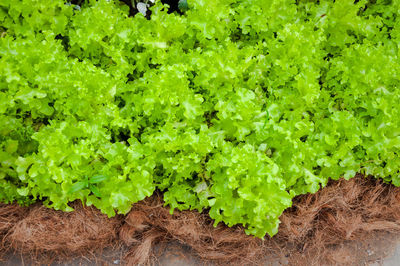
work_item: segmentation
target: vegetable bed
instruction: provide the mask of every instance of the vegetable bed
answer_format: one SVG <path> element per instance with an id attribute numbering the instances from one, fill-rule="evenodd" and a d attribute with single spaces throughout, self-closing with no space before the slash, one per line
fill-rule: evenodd
<path id="1" fill-rule="evenodd" d="M 130 212 L 132 205 L 156 193 L 162 195 L 164 205 L 169 206 L 171 215 L 175 210 L 195 210 L 208 214 L 216 227 L 221 222 L 229 227 L 241 225 L 249 235 L 262 238 L 277 234 L 282 212 L 291 207 L 294 197 L 310 193 L 315 193 L 333 180 L 353 178 L 357 173 L 377 178 L 396 186 L 400 186 L 400 90 L 399 85 L 400 1 L 378 0 L 344 1 L 268 0 L 229 0 L 176 2 L 171 10 L 163 1 L 146 1 L 142 3 L 120 1 L 4 0 L 0 5 L 0 202 L 28 205 L 38 201 L 56 210 L 73 211 L 73 202 L 78 200 L 87 206 L 94 206 L 109 217 Z"/>

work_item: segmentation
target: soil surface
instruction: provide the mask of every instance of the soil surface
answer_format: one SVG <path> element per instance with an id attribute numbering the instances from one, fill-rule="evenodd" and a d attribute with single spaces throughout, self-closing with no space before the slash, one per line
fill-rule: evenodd
<path id="1" fill-rule="evenodd" d="M 386 233 L 377 233 L 373 241 L 369 243 L 359 243 L 355 250 L 354 244 L 348 247 L 354 251 L 354 256 L 357 256 L 359 261 L 358 265 L 387 266 L 396 266 L 400 265 L 400 243 L 398 237 L 391 236 Z M 188 247 L 172 242 L 165 249 L 156 259 L 156 265 L 169 266 L 185 266 L 208 265 L 214 265 L 209 263 L 204 264 L 201 260 L 194 255 Z M 97 255 L 95 260 L 84 257 L 79 258 L 69 261 L 54 263 L 50 265 L 54 266 L 79 265 L 85 266 L 106 265 L 122 265 L 122 256 L 125 251 L 122 247 L 117 249 L 106 249 Z M 33 265 L 33 264 L 28 257 L 15 254 L 9 254 L 9 258 L 1 264 L 7 266 Z M 287 261 L 281 260 L 270 263 L 266 263 L 266 265 L 288 265 Z"/>

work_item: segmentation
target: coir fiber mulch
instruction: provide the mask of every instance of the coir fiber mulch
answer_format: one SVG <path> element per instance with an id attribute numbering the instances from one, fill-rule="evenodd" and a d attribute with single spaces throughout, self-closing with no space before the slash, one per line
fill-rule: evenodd
<path id="1" fill-rule="evenodd" d="M 294 199 L 293 207 L 283 213 L 278 234 L 272 238 L 266 237 L 264 241 L 246 235 L 240 226 L 230 228 L 221 224 L 215 228 L 212 221 L 206 214 L 193 211 L 174 212 L 174 216 L 169 214 L 169 209 L 163 206 L 162 196 L 158 194 L 134 205 L 130 213 L 125 216 L 118 216 L 110 219 L 92 207 L 84 207 L 78 202 L 72 203 L 75 211 L 68 213 L 47 209 L 38 203 L 28 207 L 21 207 L 17 205 L 0 205 L 0 257 L 12 253 L 25 254 L 37 263 L 49 263 L 55 260 L 67 260 L 78 256 L 95 257 L 101 249 L 111 247 L 125 251 L 121 263 L 127 265 L 156 264 L 157 252 L 168 243 L 179 243 L 187 247 L 203 263 L 210 263 L 218 265 L 258 265 L 262 262 L 279 262 L 291 265 L 353 265 L 362 264 L 371 242 L 377 233 L 397 236 L 400 232 L 400 188 L 385 184 L 376 179 L 357 176 L 350 180 L 333 181 L 316 194 L 300 196 Z"/>

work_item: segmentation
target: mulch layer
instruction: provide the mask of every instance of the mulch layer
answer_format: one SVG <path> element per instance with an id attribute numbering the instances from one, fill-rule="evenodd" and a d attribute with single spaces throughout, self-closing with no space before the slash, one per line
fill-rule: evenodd
<path id="1" fill-rule="evenodd" d="M 283 213 L 278 234 L 272 238 L 266 237 L 264 241 L 245 234 L 242 226 L 228 227 L 222 224 L 213 228 L 213 222 L 206 213 L 199 213 L 195 211 L 176 211 L 171 216 L 168 208 L 163 206 L 162 195 L 158 193 L 134 205 L 128 215 L 109 218 L 94 207 L 84 207 L 79 201 L 71 204 L 75 211 L 67 213 L 46 208 L 39 203 L 26 207 L 22 207 L 15 204 L 0 204 L 0 258 L 6 259 L 8 253 L 23 254 L 36 264 L 47 264 L 57 261 L 65 261 L 82 256 L 95 260 L 103 249 L 114 249 L 123 252 L 121 263 L 127 265 L 140 265 L 157 264 L 159 253 L 171 243 L 178 243 L 183 246 L 201 263 L 219 265 L 255 265 L 271 262 L 293 265 L 361 265 L 372 261 L 371 252 L 380 237 L 383 248 L 377 250 L 373 259 L 377 260 L 386 255 L 385 251 L 400 237 L 400 189 L 373 178 L 358 175 L 350 180 L 333 181 L 316 194 L 299 196 L 294 199 L 293 207 Z"/>

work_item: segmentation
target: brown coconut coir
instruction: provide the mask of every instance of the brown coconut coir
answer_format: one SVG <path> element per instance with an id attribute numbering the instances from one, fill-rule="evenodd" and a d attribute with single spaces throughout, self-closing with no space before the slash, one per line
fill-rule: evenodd
<path id="1" fill-rule="evenodd" d="M 230 228 L 222 224 L 213 228 L 213 222 L 206 213 L 199 213 L 195 211 L 176 211 L 170 216 L 168 207 L 163 207 L 162 195 L 158 193 L 134 205 L 129 215 L 108 218 L 93 207 L 84 207 L 78 202 L 73 202 L 74 212 L 66 213 L 49 209 L 37 204 L 27 207 L 20 207 L 16 205 L 0 205 L 0 255 L 4 256 L 6 252 L 15 251 L 29 255 L 37 262 L 49 262 L 53 259 L 64 260 L 79 256 L 87 256 L 106 247 L 115 246 L 126 252 L 122 263 L 127 265 L 152 264 L 157 260 L 156 247 L 165 247 L 167 243 L 179 243 L 189 248 L 202 263 L 245 265 L 255 265 L 260 263 L 277 261 L 291 265 L 322 265 L 343 264 L 352 265 L 363 264 L 371 248 L 369 244 L 376 239 L 376 232 L 381 235 L 388 234 L 394 239 L 400 232 L 400 189 L 370 177 L 366 178 L 359 175 L 349 181 L 343 180 L 333 181 L 315 194 L 298 196 L 294 199 L 293 207 L 285 211 L 281 218 L 281 222 L 278 234 L 272 238 L 266 237 L 264 241 L 245 234 L 243 227 L 235 226 Z"/>

